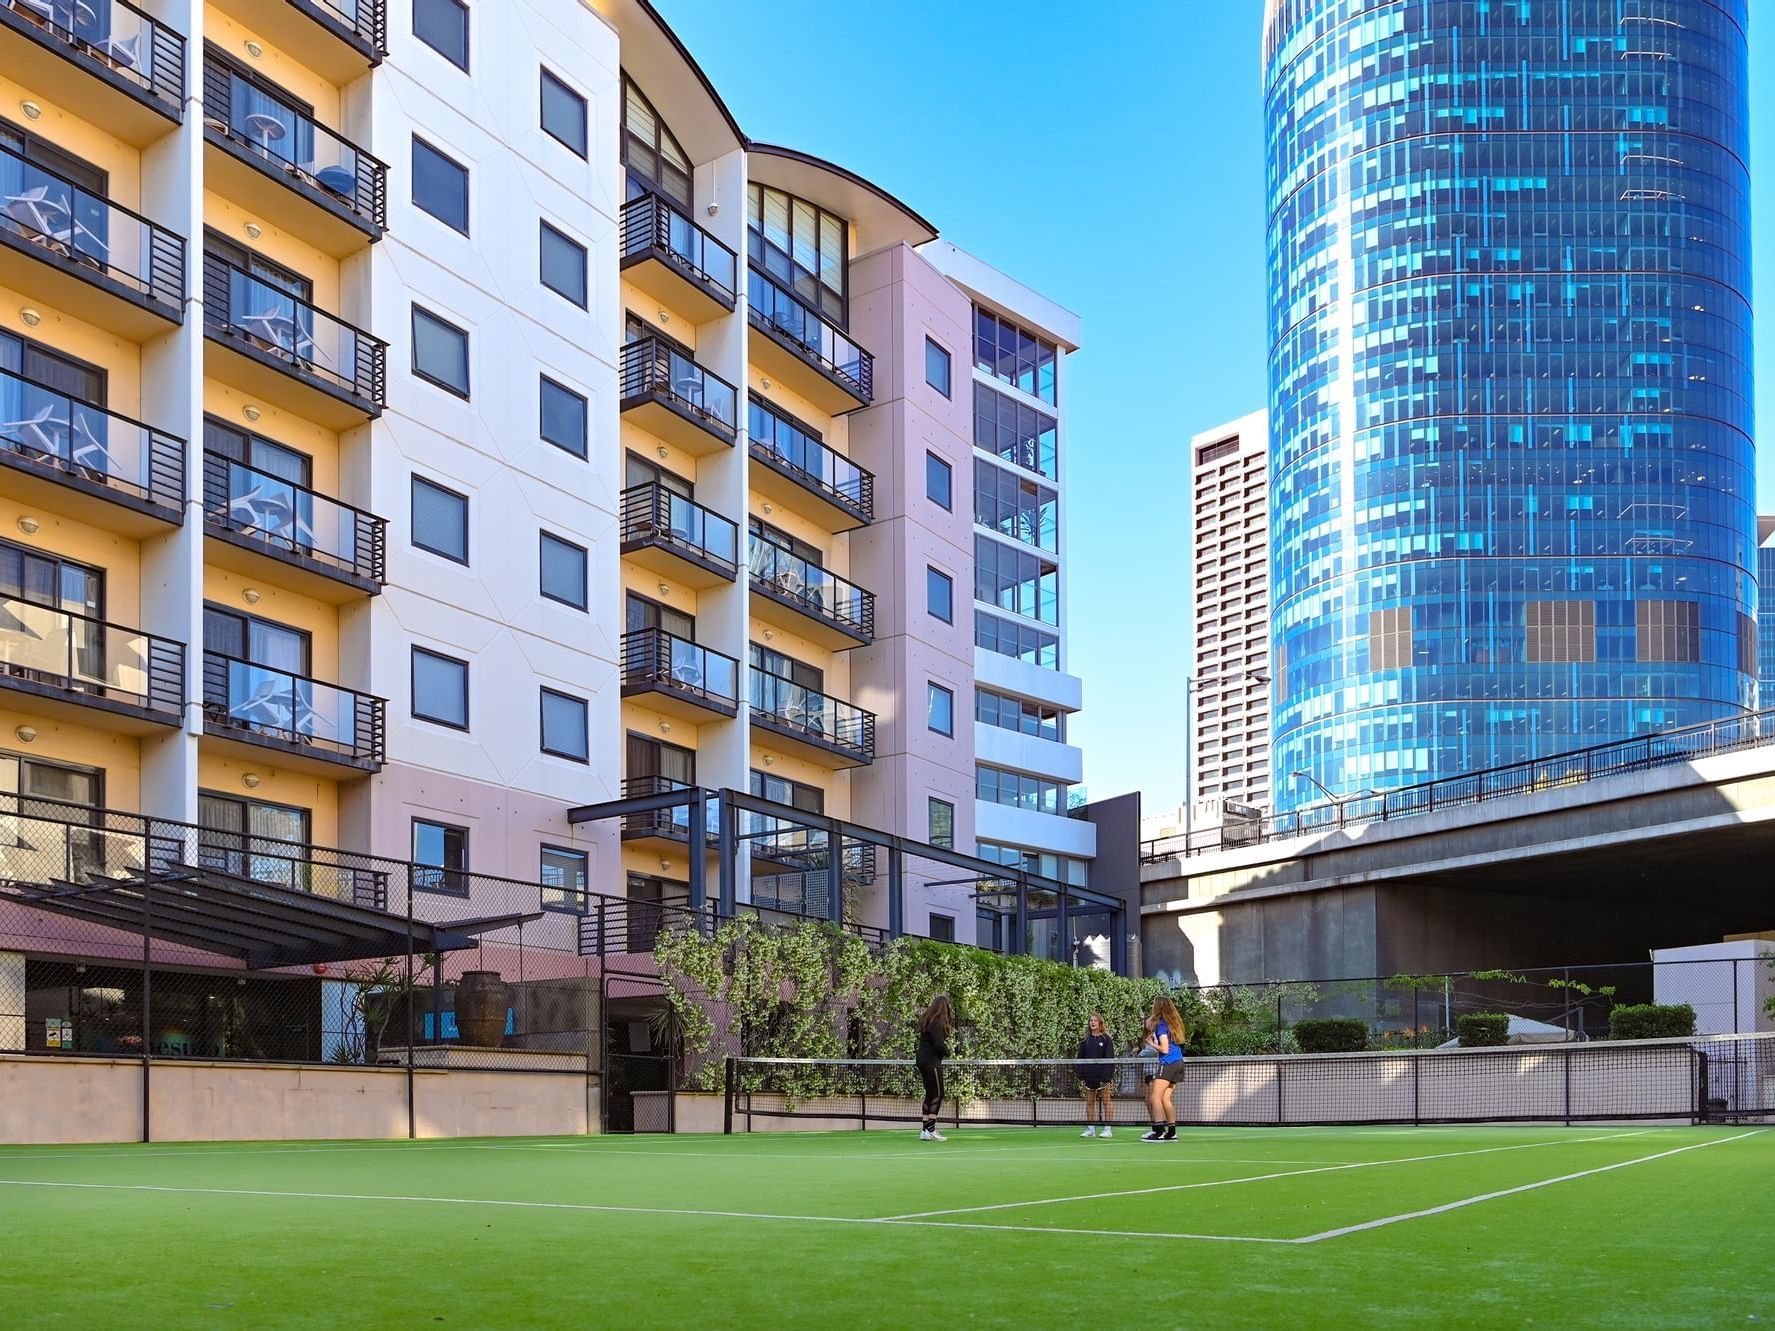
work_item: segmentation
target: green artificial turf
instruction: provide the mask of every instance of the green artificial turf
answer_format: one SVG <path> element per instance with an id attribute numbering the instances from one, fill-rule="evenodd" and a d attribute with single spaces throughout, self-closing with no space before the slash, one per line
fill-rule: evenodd
<path id="1" fill-rule="evenodd" d="M 1775 1128 L 1183 1129 L 1176 1144 L 1142 1144 L 1131 1126 L 1110 1142 L 1080 1140 L 1073 1129 L 962 1129 L 941 1145 L 901 1132 L 360 1143 L 0 1147 L 0 1323 L 9 1328 L 359 1328 L 934 1327 L 1739 1327 L 1775 1320 L 1769 1298 L 1775 1262 Z M 1632 1160 L 1640 1163 L 1310 1242 L 1290 1241 Z"/>

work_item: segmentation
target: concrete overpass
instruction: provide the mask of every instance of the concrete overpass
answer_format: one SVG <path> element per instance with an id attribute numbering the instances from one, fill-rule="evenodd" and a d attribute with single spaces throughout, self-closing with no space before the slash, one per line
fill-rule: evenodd
<path id="1" fill-rule="evenodd" d="M 1646 761 L 1573 764 L 1574 754 L 1513 770 L 1508 794 L 1487 795 L 1468 777 L 1444 785 L 1444 808 L 1432 798 L 1386 796 L 1385 818 L 1350 819 L 1325 831 L 1265 825 L 1258 844 L 1189 848 L 1149 846 L 1141 872 L 1142 970 L 1186 983 L 1209 984 L 1637 960 L 1653 947 L 1717 941 L 1724 935 L 1775 928 L 1775 739 L 1745 735 L 1746 718 L 1720 743 L 1720 735 Z M 1446 803 L 1468 788 L 1481 791 L 1470 800 Z"/>

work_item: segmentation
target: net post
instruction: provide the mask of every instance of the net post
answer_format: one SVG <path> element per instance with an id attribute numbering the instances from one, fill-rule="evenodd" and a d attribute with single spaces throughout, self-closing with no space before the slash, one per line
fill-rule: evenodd
<path id="1" fill-rule="evenodd" d="M 1569 1045 L 1562 1050 L 1562 1060 L 1564 1111 L 1564 1121 L 1566 1126 L 1571 1126 L 1572 1119 L 1571 1110 L 1571 1069 L 1572 1055 Z"/>
<path id="2" fill-rule="evenodd" d="M 723 1135 L 732 1135 L 735 1097 L 735 1058 L 730 1055 L 724 1059 L 723 1085 L 724 1089 L 723 1128 Z"/>
<path id="3" fill-rule="evenodd" d="M 153 869 L 150 855 L 145 855 L 142 879 L 142 916 L 143 920 L 141 1049 L 142 1055 L 141 1100 L 141 1141 L 151 1142 L 151 1009 L 152 987 L 152 914 L 151 908 Z"/>

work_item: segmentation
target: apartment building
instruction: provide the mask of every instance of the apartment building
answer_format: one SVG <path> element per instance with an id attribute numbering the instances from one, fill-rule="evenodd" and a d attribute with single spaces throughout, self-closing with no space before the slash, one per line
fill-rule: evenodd
<path id="1" fill-rule="evenodd" d="M 1078 344 L 1077 318 L 948 244 L 909 206 L 839 165 L 749 139 L 678 39 L 644 0 L 169 0 L 141 10 L 123 0 L 0 0 L 0 799 L 18 810 L 89 809 L 186 827 L 241 874 L 304 887 L 315 856 L 373 855 L 412 866 L 417 886 L 480 907 L 479 881 L 540 885 L 545 909 L 605 896 L 680 903 L 695 883 L 689 806 L 632 807 L 694 791 L 733 791 L 784 813 L 747 812 L 744 845 L 726 902 L 1063 956 L 1067 916 L 1089 906 L 1093 827 L 1064 815 L 1080 759 L 1063 734 L 1081 691 L 1064 669 L 1064 364 Z M 985 869 L 889 875 L 876 852 L 789 816 L 853 823 L 985 861 Z"/>

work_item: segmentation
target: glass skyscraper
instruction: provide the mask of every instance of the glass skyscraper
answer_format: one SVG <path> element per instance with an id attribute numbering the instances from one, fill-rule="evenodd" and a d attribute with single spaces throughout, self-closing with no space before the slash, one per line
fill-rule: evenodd
<path id="1" fill-rule="evenodd" d="M 1746 0 L 1269 0 L 1265 32 L 1271 352 L 1274 795 L 1279 810 L 1368 789 L 1379 790 L 1733 714 L 1752 706 L 1756 687 Z"/>

